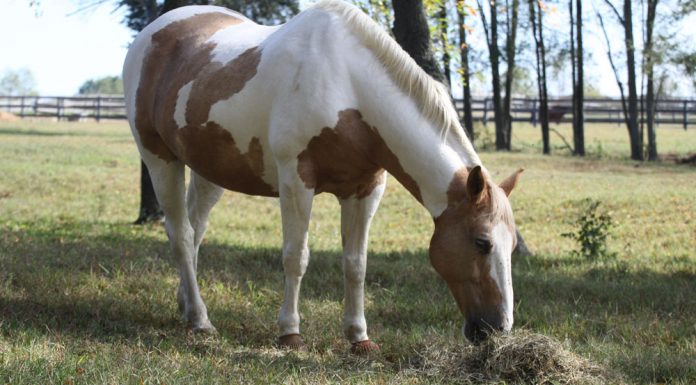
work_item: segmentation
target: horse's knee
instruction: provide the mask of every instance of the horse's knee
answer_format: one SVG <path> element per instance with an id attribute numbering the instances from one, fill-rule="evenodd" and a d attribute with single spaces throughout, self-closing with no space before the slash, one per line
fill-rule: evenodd
<path id="1" fill-rule="evenodd" d="M 309 261 L 309 251 L 308 247 L 294 247 L 286 247 L 283 254 L 283 263 L 285 274 L 300 277 L 304 275 Z"/>
<path id="2" fill-rule="evenodd" d="M 347 282 L 354 283 L 360 283 L 364 282 L 365 277 L 366 273 L 366 269 L 365 262 L 360 258 L 354 258 L 344 257 L 343 265 L 344 273 L 344 278 Z"/>

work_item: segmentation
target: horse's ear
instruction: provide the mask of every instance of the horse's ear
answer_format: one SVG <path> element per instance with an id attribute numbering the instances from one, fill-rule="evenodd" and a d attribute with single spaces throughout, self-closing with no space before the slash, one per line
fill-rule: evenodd
<path id="1" fill-rule="evenodd" d="M 487 195 L 486 182 L 486 178 L 482 171 L 481 166 L 475 166 L 470 172 L 467 179 L 467 186 L 466 190 L 469 198 L 472 203 L 477 204 L 483 201 Z"/>
<path id="2" fill-rule="evenodd" d="M 498 185 L 503 189 L 507 196 L 510 196 L 511 193 L 514 188 L 518 182 L 521 175 L 524 170 L 520 168 L 514 173 L 507 178 Z"/>

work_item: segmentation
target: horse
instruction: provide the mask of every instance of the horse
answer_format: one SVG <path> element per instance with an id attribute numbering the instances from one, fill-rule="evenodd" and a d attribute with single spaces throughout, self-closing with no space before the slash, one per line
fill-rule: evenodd
<path id="1" fill-rule="evenodd" d="M 343 319 L 343 331 L 355 354 L 379 350 L 379 346 L 368 337 L 364 308 L 364 286 L 369 225 L 384 192 L 388 172 L 432 215 L 435 226 L 429 249 L 430 263 L 446 282 L 464 318 L 463 334 L 472 341 L 481 340 L 494 330 L 510 331 L 513 323 L 513 294 L 511 278 L 511 254 L 516 242 L 515 224 L 508 196 L 517 183 L 521 169 L 496 186 L 466 136 L 445 87 L 426 74 L 391 37 L 359 9 L 342 1 L 328 0 L 312 6 L 281 26 L 260 26 L 235 11 L 213 6 L 188 6 L 168 12 L 147 26 L 135 39 L 127 53 L 123 74 L 128 119 L 138 150 L 149 171 L 157 198 L 165 214 L 165 227 L 180 278 L 177 299 L 182 318 L 193 331 L 215 333 L 196 280 L 198 254 L 210 211 L 225 189 L 247 194 L 279 198 L 282 222 L 282 262 L 285 279 L 284 298 L 278 315 L 279 346 L 303 350 L 298 305 L 301 282 L 309 260 L 308 227 L 313 197 L 322 192 L 334 194 L 340 202 L 345 297 Z M 191 170 L 189 185 L 185 186 L 185 167 Z"/>

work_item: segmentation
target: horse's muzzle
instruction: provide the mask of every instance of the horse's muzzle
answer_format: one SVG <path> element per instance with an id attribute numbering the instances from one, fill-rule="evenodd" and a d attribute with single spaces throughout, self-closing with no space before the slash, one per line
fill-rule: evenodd
<path id="1" fill-rule="evenodd" d="M 479 315 L 475 315 L 468 317 L 463 329 L 463 333 L 468 340 L 475 344 L 481 343 L 493 333 L 496 332 L 504 331 L 504 327 L 503 318 L 496 313 L 490 313 L 483 316 Z"/>

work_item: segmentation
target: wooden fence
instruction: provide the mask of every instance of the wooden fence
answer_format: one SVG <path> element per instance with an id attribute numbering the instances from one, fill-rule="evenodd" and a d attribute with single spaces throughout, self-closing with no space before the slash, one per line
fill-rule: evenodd
<path id="1" fill-rule="evenodd" d="M 22 117 L 47 117 L 75 121 L 85 119 L 126 119 L 124 96 L 103 95 L 98 96 L 64 97 L 25 96 L 0 96 L 0 111 L 6 111 Z M 680 124 L 685 130 L 690 125 L 696 124 L 696 99 L 666 99 L 658 101 L 656 108 L 656 120 L 658 124 Z M 585 99 L 584 117 L 586 123 L 610 123 L 623 124 L 624 117 L 620 99 L 598 98 Z M 529 98 L 513 98 L 511 108 L 512 121 L 538 123 L 538 99 Z M 572 121 L 572 101 L 567 98 L 549 100 L 550 120 L 557 123 Z M 492 98 L 475 98 L 472 102 L 472 113 L 475 121 L 481 121 L 485 124 L 494 119 Z M 462 100 L 456 99 L 455 105 L 461 116 L 463 109 Z"/>
<path id="2" fill-rule="evenodd" d="M 685 130 L 690 125 L 696 124 L 696 100 L 690 99 L 663 99 L 656 103 L 655 118 L 657 124 L 675 124 L 682 125 Z M 606 98 L 589 98 L 584 100 L 584 122 L 589 123 L 610 123 L 623 124 L 625 120 L 621 100 Z M 539 119 L 539 99 L 527 98 L 513 98 L 511 104 L 511 113 L 513 121 L 522 122 L 530 122 L 536 126 Z M 556 123 L 567 122 L 572 122 L 572 100 L 568 98 L 549 99 L 549 117 L 551 121 Z M 472 114 L 475 121 L 481 121 L 485 124 L 494 119 L 492 98 L 472 99 Z M 455 105 L 461 116 L 463 109 L 463 101 L 456 98 Z"/>
<path id="3" fill-rule="evenodd" d="M 8 112 L 22 117 L 48 117 L 60 120 L 76 121 L 84 119 L 94 119 L 98 121 L 105 119 L 126 119 L 124 96 L 104 95 L 102 96 L 60 97 L 34 96 L 0 96 L 0 111 Z"/>

